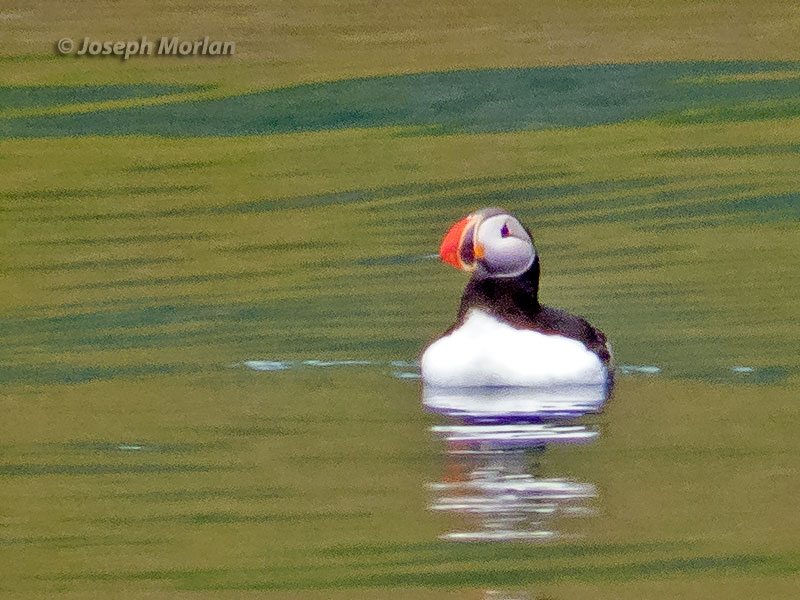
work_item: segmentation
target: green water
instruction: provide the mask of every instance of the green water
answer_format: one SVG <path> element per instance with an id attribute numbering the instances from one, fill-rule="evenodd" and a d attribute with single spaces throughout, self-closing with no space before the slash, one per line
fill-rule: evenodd
<path id="1" fill-rule="evenodd" d="M 798 146 L 795 64 L 783 63 L 672 64 L 499 71 L 360 79 L 215 100 L 144 106 L 136 98 L 184 90 L 89 90 L 100 99 L 128 98 L 132 106 L 75 115 L 3 113 L 0 146 L 1 315 L 0 589 L 9 597 L 67 597 L 486 598 L 658 598 L 663 597 L 794 598 L 800 557 L 796 536 L 798 384 Z M 584 516 L 554 520 L 557 537 L 545 543 L 452 543 L 440 537 L 468 526 L 469 515 L 430 511 L 435 484 L 454 469 L 444 444 L 429 429 L 443 420 L 422 410 L 414 363 L 424 345 L 451 325 L 464 278 L 431 257 L 451 222 L 488 203 L 506 206 L 531 227 L 543 267 L 542 300 L 586 316 L 610 336 L 623 371 L 608 409 L 587 422 L 600 435 L 591 443 L 530 453 L 521 468 L 536 477 L 588 483 L 596 490 Z M 69 90 L 24 94 L 3 89 L 7 109 L 58 104 Z M 540 97 L 547 119 L 476 91 L 505 80 L 525 107 Z M 291 100 L 297 114 L 263 115 Z M 253 370 L 246 361 L 272 361 L 273 370 Z M 357 361 L 327 366 L 312 361 Z"/>
<path id="2" fill-rule="evenodd" d="M 210 100 L 188 101 L 55 116 L 46 114 L 0 122 L 0 135 L 15 137 L 130 134 L 178 136 L 238 136 L 367 127 L 412 126 L 438 133 L 488 132 L 599 125 L 638 119 L 654 119 L 673 124 L 740 121 L 796 117 L 800 112 L 797 93 L 800 64 L 796 62 L 684 62 L 452 71 L 351 79 L 286 87 Z M 142 86 L 91 87 L 76 95 L 74 87 L 45 90 L 30 87 L 26 98 L 19 87 L 0 88 L 0 108 L 33 106 L 65 102 L 59 98 L 74 96 L 72 103 L 131 97 L 149 97 L 167 94 L 167 86 Z M 186 87 L 173 86 L 174 94 L 187 91 Z"/>

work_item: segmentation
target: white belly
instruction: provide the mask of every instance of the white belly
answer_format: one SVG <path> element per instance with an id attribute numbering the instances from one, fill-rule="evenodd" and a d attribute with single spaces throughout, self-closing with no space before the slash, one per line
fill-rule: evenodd
<path id="1" fill-rule="evenodd" d="M 557 335 L 551 335 L 525 329 L 517 329 L 480 310 L 471 309 L 461 327 L 431 344 L 424 352 L 421 361 L 421 371 L 424 382 L 430 386 L 453 387 L 509 386 L 523 386 L 532 387 L 569 384 L 603 384 L 607 378 L 607 371 L 598 356 L 592 352 L 580 341 Z"/>

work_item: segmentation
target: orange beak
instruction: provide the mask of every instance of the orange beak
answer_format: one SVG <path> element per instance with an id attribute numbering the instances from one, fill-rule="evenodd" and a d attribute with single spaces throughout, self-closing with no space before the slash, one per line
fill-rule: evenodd
<path id="1" fill-rule="evenodd" d="M 461 250 L 464 239 L 470 227 L 474 226 L 476 219 L 471 214 L 454 224 L 443 238 L 440 248 L 440 256 L 441 260 L 459 269 L 466 270 L 472 267 L 464 264 L 461 259 Z"/>

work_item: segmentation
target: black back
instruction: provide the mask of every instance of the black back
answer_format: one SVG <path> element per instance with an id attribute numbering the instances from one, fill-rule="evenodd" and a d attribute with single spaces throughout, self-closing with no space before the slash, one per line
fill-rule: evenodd
<path id="1" fill-rule="evenodd" d="M 470 308 L 477 308 L 494 315 L 516 328 L 536 330 L 546 334 L 560 335 L 580 341 L 591 351 L 598 355 L 604 364 L 608 365 L 612 359 L 606 336 L 582 317 L 570 314 L 561 310 L 541 305 L 538 300 L 538 288 L 540 272 L 539 259 L 537 255 L 530 268 L 520 276 L 512 278 L 473 277 L 468 283 L 462 296 L 458 316 L 458 321 L 451 330 L 462 324 Z"/>

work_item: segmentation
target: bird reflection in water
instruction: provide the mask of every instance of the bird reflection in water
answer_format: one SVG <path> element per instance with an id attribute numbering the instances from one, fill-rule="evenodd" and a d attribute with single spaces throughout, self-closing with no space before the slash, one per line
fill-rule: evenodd
<path id="1" fill-rule="evenodd" d="M 558 477 L 544 477 L 530 471 L 548 445 L 592 442 L 600 433 L 577 421 L 584 415 L 600 412 L 610 392 L 606 385 L 578 385 L 545 388 L 423 388 L 423 403 L 427 409 L 447 417 L 448 423 L 431 427 L 432 431 L 446 442 L 446 459 L 444 480 L 430 485 L 434 497 L 430 509 L 463 515 L 467 524 L 462 529 L 441 534 L 442 539 L 462 542 L 511 541 L 534 542 L 558 539 L 557 522 L 563 517 L 592 515 L 591 503 L 597 494 L 595 484 Z"/>

